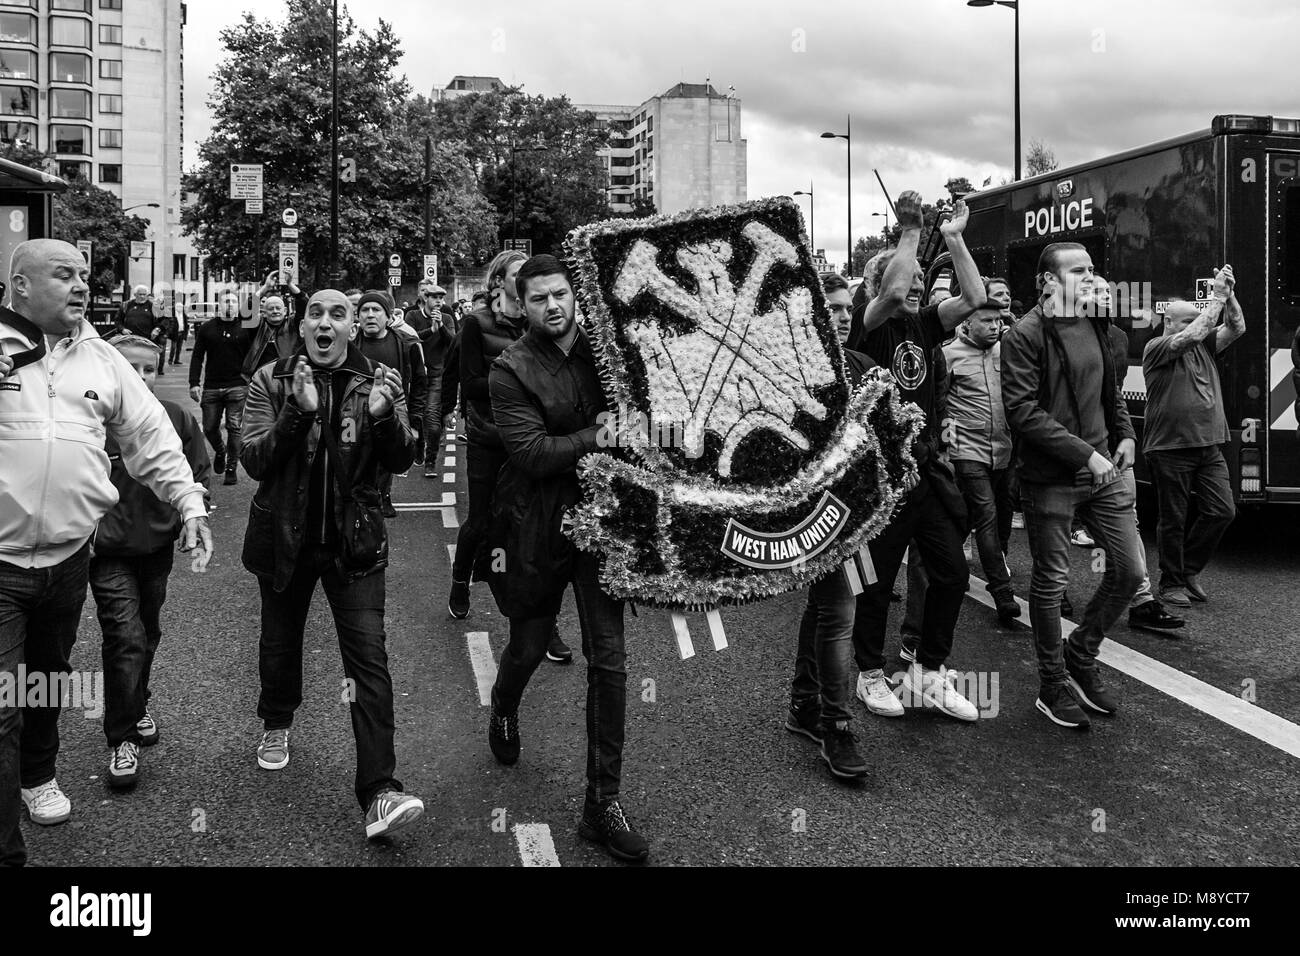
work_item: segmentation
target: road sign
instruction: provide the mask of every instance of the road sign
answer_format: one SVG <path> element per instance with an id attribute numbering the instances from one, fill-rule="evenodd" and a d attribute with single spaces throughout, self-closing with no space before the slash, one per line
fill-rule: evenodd
<path id="1" fill-rule="evenodd" d="M 508 251 L 515 250 L 524 252 L 526 256 L 532 257 L 532 243 L 531 239 L 508 239 L 503 241 L 503 251 Z"/>
<path id="2" fill-rule="evenodd" d="M 246 214 L 262 214 L 264 210 L 264 201 L 261 199 L 245 199 L 245 210 Z"/>
<path id="3" fill-rule="evenodd" d="M 299 231 L 298 227 L 294 227 L 282 226 L 280 232 L 281 238 L 284 240 L 297 240 L 299 237 Z"/>
<path id="4" fill-rule="evenodd" d="M 389 267 L 395 269 L 400 268 L 402 262 L 401 255 L 394 253 L 389 256 Z"/>
<path id="5" fill-rule="evenodd" d="M 263 164 L 230 164 L 230 200 L 247 200 L 252 199 L 259 200 L 263 199 Z"/>
<path id="6" fill-rule="evenodd" d="M 425 254 L 423 257 L 423 278 L 436 284 L 438 279 L 438 256 L 435 254 Z"/>
<path id="7" fill-rule="evenodd" d="M 89 240 L 78 240 L 76 244 L 78 249 L 86 259 L 87 263 L 91 263 L 93 256 L 93 242 Z"/>
<path id="8" fill-rule="evenodd" d="M 280 242 L 279 250 L 280 269 L 288 275 L 288 284 L 297 285 L 299 276 L 298 265 L 298 242 Z"/>
<path id="9" fill-rule="evenodd" d="M 152 242 L 148 241 L 132 241 L 130 244 L 130 258 L 137 259 L 150 258 L 152 255 Z"/>
<path id="10" fill-rule="evenodd" d="M 293 208 L 289 207 L 282 212 L 282 221 L 284 226 L 291 227 L 296 226 L 298 222 L 298 214 Z"/>
<path id="11" fill-rule="evenodd" d="M 399 287 L 402 283 L 402 278 L 400 274 L 396 275 L 389 275 L 387 280 L 390 287 Z"/>

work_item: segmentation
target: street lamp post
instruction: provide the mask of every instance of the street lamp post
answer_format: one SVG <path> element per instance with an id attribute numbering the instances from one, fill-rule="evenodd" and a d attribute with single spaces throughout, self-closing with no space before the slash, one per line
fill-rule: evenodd
<path id="1" fill-rule="evenodd" d="M 815 200 L 812 180 L 808 191 L 794 191 L 793 196 L 808 196 L 810 201 L 810 245 L 815 253 Z"/>
<path id="2" fill-rule="evenodd" d="M 871 216 L 876 217 L 883 216 L 885 219 L 885 223 L 883 233 L 887 245 L 888 244 L 889 226 L 889 214 L 887 209 L 883 212 L 873 212 Z"/>
<path id="3" fill-rule="evenodd" d="M 130 250 L 129 244 L 131 240 L 125 240 L 123 247 L 123 299 L 127 297 L 127 286 L 130 280 L 129 272 Z M 150 288 L 152 294 L 155 278 L 155 270 L 156 246 L 153 240 L 150 240 L 151 250 L 151 277 Z M 145 208 L 156 209 L 161 208 L 161 204 L 156 202 L 135 204 L 122 210 L 124 215 L 137 208 Z"/>
<path id="4" fill-rule="evenodd" d="M 338 265 L 339 201 L 338 100 L 338 0 L 333 0 L 332 9 L 331 65 L 331 213 L 330 256 L 330 277 L 332 282 L 337 283 L 340 279 Z"/>
<path id="5" fill-rule="evenodd" d="M 1012 8 L 1014 15 L 1014 120 L 1015 156 L 1014 172 L 1015 180 L 1019 181 L 1022 177 L 1021 114 L 1020 46 L 1019 0 L 967 0 L 967 5 L 975 8 L 996 5 Z"/>
<path id="6" fill-rule="evenodd" d="M 840 138 L 846 141 L 846 156 L 847 216 L 848 233 L 846 241 L 846 260 L 845 269 L 847 274 L 852 275 L 852 215 L 851 192 L 851 115 L 847 115 L 846 120 L 846 132 L 842 134 L 831 132 L 822 132 L 821 138 L 829 139 Z"/>

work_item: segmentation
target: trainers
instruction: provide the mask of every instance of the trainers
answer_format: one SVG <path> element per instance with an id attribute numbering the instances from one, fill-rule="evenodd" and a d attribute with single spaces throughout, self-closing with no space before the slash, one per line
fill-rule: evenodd
<path id="1" fill-rule="evenodd" d="M 808 698 L 802 701 L 792 697 L 789 707 L 785 728 L 792 733 L 800 734 L 818 743 L 822 743 L 822 730 L 820 718 L 821 709 L 820 702 L 817 698 Z"/>
<path id="2" fill-rule="evenodd" d="M 488 739 L 490 749 L 499 763 L 509 766 L 517 762 L 520 752 L 520 740 L 517 715 L 502 715 L 493 704 L 490 717 Z"/>
<path id="3" fill-rule="evenodd" d="M 1117 703 L 1103 685 L 1098 669 L 1094 666 L 1086 669 L 1072 666 L 1067 660 L 1067 681 L 1075 696 L 1082 705 L 1098 713 L 1112 715 L 1117 712 Z"/>
<path id="4" fill-rule="evenodd" d="M 954 673 L 943 666 L 938 670 L 923 670 L 918 665 L 908 669 L 903 678 L 903 685 L 908 692 L 919 698 L 924 706 L 931 706 L 950 716 L 963 721 L 977 721 L 979 716 L 977 709 L 953 685 Z"/>
<path id="5" fill-rule="evenodd" d="M 289 763 L 289 732 L 288 728 L 265 731 L 257 750 L 258 763 L 261 768 L 272 771 L 283 769 Z"/>
<path id="6" fill-rule="evenodd" d="M 1182 628 L 1185 624 L 1185 620 L 1168 613 L 1159 601 L 1153 599 L 1130 609 L 1128 617 L 1128 627 L 1166 632 Z"/>
<path id="7" fill-rule="evenodd" d="M 71 810 L 71 802 L 59 787 L 56 778 L 32 789 L 20 788 L 21 798 L 27 809 L 32 822 L 41 825 L 54 825 L 65 821 L 69 818 Z"/>
<path id="8" fill-rule="evenodd" d="M 903 706 L 891 689 L 882 669 L 875 669 L 870 671 L 859 673 L 856 694 L 871 713 L 886 717 L 901 717 L 904 713 Z"/>
<path id="9" fill-rule="evenodd" d="M 1043 684 L 1035 704 L 1036 708 L 1055 724 L 1065 727 L 1087 730 L 1090 726 L 1090 720 L 1075 699 L 1067 684 Z"/>
<path id="10" fill-rule="evenodd" d="M 599 810 L 584 809 L 584 814 L 578 830 L 579 835 L 585 839 L 603 845 L 613 858 L 628 862 L 642 863 L 647 858 L 649 850 L 647 841 L 632 829 L 618 801 L 611 801 Z"/>
<path id="11" fill-rule="evenodd" d="M 132 741 L 125 741 L 113 749 L 109 763 L 107 781 L 110 786 L 116 788 L 125 788 L 133 785 L 138 781 L 140 772 L 139 757 L 139 745 Z"/>
<path id="12" fill-rule="evenodd" d="M 1022 616 L 1022 611 L 1019 604 L 1012 594 L 995 595 L 995 602 L 997 617 L 1002 624 L 1008 625 Z"/>
<path id="13" fill-rule="evenodd" d="M 918 648 L 918 644 L 910 643 L 904 639 L 901 645 L 899 653 L 899 658 L 908 663 L 915 663 Z"/>
<path id="14" fill-rule="evenodd" d="M 833 776 L 844 779 L 859 779 L 866 776 L 868 772 L 867 764 L 858 751 L 855 738 L 850 729 L 848 721 L 837 721 L 833 725 L 823 728 L 821 755 Z"/>
<path id="15" fill-rule="evenodd" d="M 214 473 L 223 473 L 226 469 L 226 454 L 224 450 L 214 453 L 212 464 L 212 469 Z"/>
<path id="16" fill-rule="evenodd" d="M 385 518 L 396 518 L 398 514 L 394 506 L 390 495 L 383 495 L 381 506 L 382 513 Z"/>
<path id="17" fill-rule="evenodd" d="M 391 790 L 385 790 L 378 794 L 371 803 L 365 817 L 365 833 L 367 838 L 373 838 L 385 834 L 390 834 L 410 825 L 422 816 L 424 809 L 423 801 L 413 795 Z"/>
<path id="18" fill-rule="evenodd" d="M 1022 512 L 1013 512 L 1011 522 L 1011 529 L 1022 530 L 1025 528 L 1024 516 Z"/>
<path id="19" fill-rule="evenodd" d="M 552 635 L 545 655 L 551 661 L 566 665 L 572 663 L 573 657 L 572 650 L 561 640 L 557 624 L 553 626 Z"/>
<path id="20" fill-rule="evenodd" d="M 158 743 L 160 737 L 160 733 L 156 722 L 147 710 L 144 715 L 137 723 L 136 727 L 141 738 L 140 742 L 142 746 L 152 746 Z"/>
<path id="21" fill-rule="evenodd" d="M 470 586 L 468 581 L 460 582 L 453 579 L 448 604 L 449 614 L 456 619 L 466 619 L 470 612 Z"/>
<path id="22" fill-rule="evenodd" d="M 1208 601 L 1208 593 L 1201 587 L 1197 575 L 1187 574 L 1185 580 L 1185 590 L 1192 601 L 1204 603 Z"/>
<path id="23" fill-rule="evenodd" d="M 238 483 L 237 472 L 232 466 L 230 469 L 226 470 L 224 474 L 223 485 L 228 486 L 236 485 Z"/>
<path id="24" fill-rule="evenodd" d="M 1160 601 L 1166 604 L 1179 608 L 1191 608 L 1191 600 L 1185 590 L 1179 587 L 1172 587 L 1170 588 L 1161 588 L 1158 595 Z"/>
<path id="25" fill-rule="evenodd" d="M 1087 548 L 1093 547 L 1096 541 L 1089 535 L 1087 531 L 1081 528 L 1072 532 L 1070 539 L 1074 545 Z"/>

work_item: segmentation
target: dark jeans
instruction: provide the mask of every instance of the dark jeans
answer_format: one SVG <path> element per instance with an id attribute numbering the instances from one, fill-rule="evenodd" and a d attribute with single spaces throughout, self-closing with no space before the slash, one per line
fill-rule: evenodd
<path id="1" fill-rule="evenodd" d="M 0 673 L 7 674 L 6 682 L 17 692 L 25 693 L 26 687 L 18 682 L 20 665 L 26 664 L 28 678 L 37 671 L 46 674 L 47 688 L 53 675 L 70 672 L 69 658 L 75 639 L 87 588 L 88 544 L 59 564 L 45 568 L 24 568 L 0 560 Z M 15 707 L 0 694 L 0 865 L 22 866 L 26 860 L 25 846 L 19 827 L 21 808 L 20 787 L 32 789 L 53 779 L 59 743 L 57 724 L 61 706 L 57 697 L 46 701 L 46 707 Z"/>
<path id="2" fill-rule="evenodd" d="M 441 415 L 441 401 L 432 401 L 433 396 L 431 388 L 426 397 L 426 404 L 423 415 L 423 435 L 426 464 L 435 463 L 439 460 L 440 451 L 438 447 L 443 427 L 443 421 Z"/>
<path id="3" fill-rule="evenodd" d="M 954 462 L 958 483 L 965 499 L 981 564 L 987 579 L 989 592 L 996 597 L 1011 598 L 1012 591 L 1009 571 L 1004 557 L 1010 535 L 1013 504 L 1010 494 L 1010 469 L 994 469 L 983 462 L 958 460 Z"/>
<path id="4" fill-rule="evenodd" d="M 573 588 L 582 634 L 582 652 L 587 661 L 586 729 L 587 733 L 587 808 L 593 809 L 619 797 L 624 739 L 626 695 L 626 658 L 624 636 L 624 603 L 607 595 L 599 584 L 597 559 L 583 551 L 574 556 Z M 552 634 L 555 615 L 533 618 L 510 618 L 510 639 L 503 652 L 492 694 L 493 705 L 500 713 L 515 715 L 527 684 L 543 658 Z"/>
<path id="5" fill-rule="evenodd" d="M 393 694 L 385 643 L 385 572 L 381 570 L 349 582 L 335 568 L 331 551 L 304 548 L 285 592 L 276 593 L 268 580 L 259 578 L 262 601 L 259 658 L 261 689 L 257 712 L 267 730 L 289 728 L 302 698 L 303 637 L 306 619 L 317 581 L 321 583 L 334 619 L 351 700 L 349 707 L 357 755 L 355 792 L 363 811 L 381 790 L 403 790 L 395 774 Z"/>
<path id="6" fill-rule="evenodd" d="M 1085 670 L 1096 666 L 1096 658 L 1105 634 L 1123 614 L 1143 581 L 1144 563 L 1137 531 L 1133 485 L 1121 478 L 1093 490 L 1090 475 L 1077 478 L 1074 484 L 1045 484 L 1021 479 L 1022 504 L 1033 563 L 1029 600 L 1030 618 L 1034 633 L 1041 681 L 1045 684 L 1066 682 L 1065 658 L 1067 654 L 1072 665 Z M 1071 525 L 1076 513 L 1105 556 L 1102 578 L 1079 623 L 1070 636 L 1068 648 L 1062 648 L 1060 604 L 1070 577 Z"/>
<path id="7" fill-rule="evenodd" d="M 498 474 L 508 457 L 504 450 L 472 442 L 467 449 L 467 470 L 468 504 L 467 516 L 458 533 L 452 572 L 453 580 L 469 582 L 478 551 L 486 540 Z"/>
<path id="8" fill-rule="evenodd" d="M 822 725 L 827 726 L 852 719 L 849 707 L 856 677 L 852 671 L 852 635 L 856 600 L 842 570 L 837 568 L 809 587 L 807 605 L 800 625 L 794 678 L 791 687 L 791 696 L 799 702 L 820 697 Z"/>
<path id="9" fill-rule="evenodd" d="M 244 404 L 247 396 L 247 387 L 240 386 L 227 388 L 203 389 L 201 400 L 202 425 L 203 431 L 215 455 L 228 451 L 227 470 L 234 470 L 239 454 Z M 224 413 L 228 443 L 223 443 L 221 431 L 221 421 Z"/>
<path id="10" fill-rule="evenodd" d="M 128 740 L 139 743 L 141 738 L 136 725 L 143 716 L 150 696 L 149 681 L 152 665 L 161 635 L 160 612 L 166 598 L 168 580 L 173 564 L 173 550 L 168 547 L 144 556 L 95 556 L 90 561 L 89 580 L 103 637 L 102 657 L 105 674 L 105 692 L 104 731 L 110 748 Z"/>
<path id="11" fill-rule="evenodd" d="M 1236 513 L 1227 465 L 1219 445 L 1199 448 L 1149 452 L 1146 457 L 1157 493 L 1158 505 L 1157 542 L 1162 588 L 1183 587 L 1189 575 L 1197 575 L 1204 570 Z M 1189 496 L 1194 489 L 1197 496 L 1197 515 L 1188 526 Z"/>
<path id="12" fill-rule="evenodd" d="M 168 361 L 174 364 L 180 364 L 185 339 L 181 338 L 172 338 L 170 342 L 168 353 Z"/>
<path id="13" fill-rule="evenodd" d="M 919 646 L 929 581 L 919 547 L 912 541 L 907 550 L 907 589 L 905 603 L 905 616 L 899 631 L 903 644 L 913 649 Z"/>
<path id="14" fill-rule="evenodd" d="M 869 586 L 858 596 L 853 634 L 854 652 L 859 669 L 865 671 L 884 668 L 883 652 L 892 588 L 908 543 L 914 539 L 929 580 L 926 592 L 917 661 L 924 669 L 937 669 L 945 662 L 951 651 L 955 627 L 970 578 L 962 548 L 961 530 L 931 489 L 929 479 L 923 476 L 917 486 L 899 506 L 888 526 L 869 545 L 879 582 Z"/>

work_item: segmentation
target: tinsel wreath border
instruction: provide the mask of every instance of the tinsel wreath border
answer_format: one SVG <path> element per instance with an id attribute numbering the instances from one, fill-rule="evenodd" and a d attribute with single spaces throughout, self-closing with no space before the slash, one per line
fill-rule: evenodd
<path id="1" fill-rule="evenodd" d="M 864 446 L 875 458 L 877 487 L 882 489 L 879 505 L 869 518 L 813 559 L 795 567 L 769 570 L 765 574 L 697 579 L 686 576 L 668 530 L 674 510 L 674 480 L 601 453 L 588 454 L 577 466 L 587 495 L 574 510 L 568 534 L 578 548 L 604 556 L 600 581 L 609 595 L 654 607 L 697 612 L 723 605 L 738 605 L 766 599 L 801 588 L 830 573 L 881 532 L 892 518 L 895 508 L 918 478 L 917 467 L 909 449 L 920 429 L 923 416 L 914 406 L 900 406 L 892 389 L 876 389 L 875 400 L 866 407 L 868 415 L 877 401 L 885 401 L 906 429 L 899 457 L 906 469 L 901 486 L 890 483 L 886 456 L 870 430 Z M 621 504 L 613 486 L 620 479 L 655 495 L 658 503 L 656 511 L 656 540 L 665 572 L 647 573 L 632 570 L 638 554 L 634 543 L 612 536 L 603 524 Z M 806 500 L 811 505 L 811 497 L 822 489 L 811 489 Z M 798 507 L 799 500 L 780 507 Z"/>
<path id="2" fill-rule="evenodd" d="M 777 197 L 748 202 L 742 205 L 723 205 L 666 215 L 656 215 L 633 219 L 609 219 L 577 227 L 567 235 L 565 245 L 571 269 L 576 273 L 578 301 L 588 321 L 586 327 L 592 337 L 598 374 L 614 410 L 640 408 L 628 385 L 629 374 L 608 307 L 601 292 L 600 277 L 591 245 L 593 238 L 730 219 L 754 218 L 765 213 L 794 212 L 800 223 L 798 246 L 801 262 L 809 244 L 800 207 L 787 197 Z M 629 448 L 651 471 L 680 474 L 679 469 L 664 452 L 648 440 L 637 441 Z M 827 337 L 832 346 L 829 355 L 841 399 L 847 399 L 850 388 L 842 348 L 836 333 Z M 727 486 L 739 493 L 759 498 L 771 494 L 771 487 L 737 484 Z M 824 309 L 814 311 L 814 323 L 830 321 Z M 814 290 L 814 300 L 819 302 L 820 289 Z M 653 410 L 646 409 L 653 419 Z"/>

